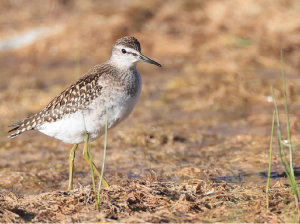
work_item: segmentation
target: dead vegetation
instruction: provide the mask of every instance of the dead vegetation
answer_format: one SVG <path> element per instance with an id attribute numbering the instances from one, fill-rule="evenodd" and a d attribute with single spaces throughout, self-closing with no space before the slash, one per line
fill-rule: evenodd
<path id="1" fill-rule="evenodd" d="M 296 145 L 299 140 L 300 79 L 299 75 L 300 5 L 297 0 L 242 0 L 220 1 L 210 0 L 172 1 L 91 1 L 69 0 L 47 1 L 21 1 L 0 0 L 0 42 L 25 33 L 45 28 L 41 35 L 32 43 L 18 49 L 0 51 L 0 194 L 0 222 L 299 222 L 299 216 L 279 160 L 277 147 L 273 149 L 270 197 L 270 208 L 267 210 L 265 190 L 273 105 L 271 101 L 270 84 L 273 88 L 280 107 L 284 106 L 280 69 L 280 49 L 284 54 L 292 136 L 292 140 Z M 108 59 L 115 40 L 124 35 L 134 35 L 141 43 L 143 53 L 163 65 L 162 69 L 140 63 L 138 67 L 143 79 L 143 87 L 141 99 L 130 118 L 108 134 L 108 146 L 105 176 L 112 185 L 102 191 L 100 212 L 95 210 L 89 167 L 77 152 L 75 164 L 75 190 L 67 192 L 68 168 L 68 152 L 72 147 L 34 131 L 25 133 L 13 140 L 7 139 L 7 125 L 39 111 L 50 101 L 77 78 L 75 70 L 79 58 L 81 74 L 94 65 Z M 102 139 L 90 144 L 94 162 L 100 166 L 102 159 Z M 300 152 L 296 150 L 294 156 L 294 166 L 298 177 Z M 280 118 L 284 123 L 283 114 L 279 109 Z"/>
<path id="2" fill-rule="evenodd" d="M 216 183 L 208 180 L 204 181 L 197 179 L 190 179 L 187 183 L 175 184 L 174 182 L 138 181 L 125 182 L 119 185 L 114 185 L 104 189 L 101 196 L 100 211 L 95 210 L 95 199 L 93 191 L 90 186 L 82 186 L 71 191 L 55 191 L 37 195 L 27 196 L 18 195 L 12 192 L 2 195 L 0 202 L 1 207 L 0 214 L 0 221 L 3 222 L 78 222 L 120 222 L 131 223 L 148 222 L 152 223 L 163 222 L 171 222 L 175 223 L 190 222 L 257 222 L 255 223 L 293 221 L 297 220 L 297 215 L 291 213 L 290 206 L 290 202 L 294 200 L 290 198 L 290 190 L 280 182 L 276 183 L 270 190 L 270 210 L 266 209 L 265 190 L 265 185 L 259 186 L 254 184 L 232 185 L 225 182 Z"/>

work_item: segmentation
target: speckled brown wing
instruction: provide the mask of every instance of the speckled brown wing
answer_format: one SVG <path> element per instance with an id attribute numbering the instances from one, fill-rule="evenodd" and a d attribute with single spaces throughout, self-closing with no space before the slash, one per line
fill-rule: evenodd
<path id="1" fill-rule="evenodd" d="M 98 85 L 98 81 L 99 77 L 105 73 L 111 72 L 111 67 L 106 64 L 96 66 L 90 70 L 83 76 L 73 84 L 66 89 L 60 94 L 51 101 L 43 110 L 38 113 L 27 118 L 12 124 L 8 127 L 15 127 L 8 132 L 17 131 L 17 132 L 9 136 L 9 137 L 13 138 L 26 131 L 34 129 L 38 126 L 44 123 L 48 123 L 57 121 L 61 119 L 64 115 L 73 113 L 86 107 L 96 98 L 101 95 L 102 86 Z"/>

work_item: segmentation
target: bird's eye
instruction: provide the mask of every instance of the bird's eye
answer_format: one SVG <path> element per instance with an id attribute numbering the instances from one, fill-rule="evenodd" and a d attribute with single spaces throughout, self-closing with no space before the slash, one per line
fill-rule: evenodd
<path id="1" fill-rule="evenodd" d="M 125 49 L 122 49 L 122 53 L 125 54 L 127 53 Z"/>

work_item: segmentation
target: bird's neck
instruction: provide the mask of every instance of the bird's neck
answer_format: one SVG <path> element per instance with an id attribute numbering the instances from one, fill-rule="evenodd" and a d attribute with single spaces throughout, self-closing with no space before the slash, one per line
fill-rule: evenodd
<path id="1" fill-rule="evenodd" d="M 116 67 L 121 70 L 132 70 L 136 69 L 137 61 L 135 62 L 130 62 L 122 60 L 120 60 L 116 59 L 112 57 L 106 62 L 115 67 Z"/>

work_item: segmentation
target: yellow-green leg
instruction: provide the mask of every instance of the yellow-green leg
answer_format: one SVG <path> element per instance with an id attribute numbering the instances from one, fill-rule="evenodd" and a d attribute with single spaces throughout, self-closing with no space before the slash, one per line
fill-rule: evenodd
<path id="1" fill-rule="evenodd" d="M 85 141 L 83 152 L 83 156 L 88 163 L 91 164 L 91 162 L 88 155 L 88 138 L 89 138 L 87 134 Z M 101 175 L 97 168 L 94 164 L 95 163 L 92 163 L 94 172 L 99 176 L 100 179 Z M 104 176 L 102 182 L 102 183 L 104 187 L 108 187 L 109 185 L 105 179 Z"/>
<path id="2" fill-rule="evenodd" d="M 78 144 L 74 144 L 74 145 L 70 152 L 69 157 L 69 181 L 68 190 L 72 190 L 73 186 L 73 176 L 74 166 L 75 152 L 78 146 Z"/>

